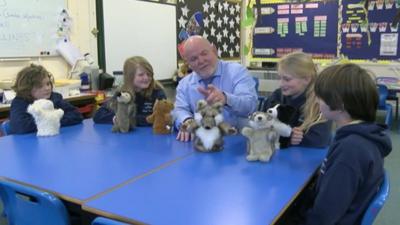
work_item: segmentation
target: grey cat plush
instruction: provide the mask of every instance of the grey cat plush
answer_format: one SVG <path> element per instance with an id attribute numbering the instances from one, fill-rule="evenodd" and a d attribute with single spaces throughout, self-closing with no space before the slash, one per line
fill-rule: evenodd
<path id="1" fill-rule="evenodd" d="M 223 121 L 223 114 L 222 116 L 223 104 L 221 103 L 215 103 L 209 106 L 205 100 L 199 100 L 197 104 L 197 111 L 194 116 L 194 120 L 190 120 L 190 121 L 182 125 L 182 129 L 194 133 L 194 147 L 198 150 L 204 152 L 219 151 L 223 149 L 223 135 L 231 134 L 235 134 L 237 133 L 236 129 Z"/>
<path id="2" fill-rule="evenodd" d="M 117 132 L 124 133 L 128 132 L 136 126 L 136 111 L 135 96 L 133 93 L 126 91 L 117 91 L 114 95 L 110 101 L 109 107 L 115 112 L 114 124 L 112 128 L 112 132 Z"/>

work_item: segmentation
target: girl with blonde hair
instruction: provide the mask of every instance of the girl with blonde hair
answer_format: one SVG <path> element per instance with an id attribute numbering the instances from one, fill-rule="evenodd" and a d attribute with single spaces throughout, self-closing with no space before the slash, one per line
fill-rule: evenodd
<path id="1" fill-rule="evenodd" d="M 279 104 L 283 107 L 280 109 L 286 112 L 279 112 L 286 115 L 285 122 L 293 128 L 290 138 L 280 138 L 281 148 L 287 147 L 293 145 L 297 145 L 311 147 L 324 147 L 330 144 L 331 130 L 331 123 L 322 118 L 314 91 L 314 84 L 317 77 L 317 70 L 310 55 L 302 52 L 294 52 L 282 57 L 278 63 L 278 72 L 280 80 L 280 87 L 269 96 L 264 106 L 264 111 L 269 108 Z"/>
<path id="2" fill-rule="evenodd" d="M 166 96 L 162 86 L 159 82 L 154 79 L 154 73 L 153 68 L 146 58 L 140 56 L 136 56 L 126 59 L 123 67 L 124 81 L 121 88 L 135 94 L 135 102 L 137 107 L 136 122 L 138 126 L 151 126 L 146 120 L 146 117 L 152 113 L 154 104 L 157 99 L 166 99 Z M 114 111 L 108 107 L 108 104 L 103 104 L 96 113 L 93 118 L 95 123 L 113 123 L 115 115 Z"/>

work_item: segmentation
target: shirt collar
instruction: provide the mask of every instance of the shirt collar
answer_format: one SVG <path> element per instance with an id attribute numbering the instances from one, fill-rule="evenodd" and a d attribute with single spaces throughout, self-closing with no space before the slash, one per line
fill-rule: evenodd
<path id="1" fill-rule="evenodd" d="M 222 64 L 221 60 L 218 60 L 217 64 L 217 68 L 213 75 L 212 76 L 211 75 L 209 79 L 212 79 L 212 81 L 215 77 L 222 76 Z M 195 81 L 192 83 L 204 83 L 202 82 L 203 78 L 201 78 L 194 70 L 193 72 L 194 77 L 193 81 Z"/>

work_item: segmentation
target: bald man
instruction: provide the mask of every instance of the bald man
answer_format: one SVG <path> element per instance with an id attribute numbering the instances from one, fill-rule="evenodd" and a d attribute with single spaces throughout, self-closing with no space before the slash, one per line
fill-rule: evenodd
<path id="1" fill-rule="evenodd" d="M 223 61 L 218 59 L 215 47 L 206 39 L 201 36 L 192 36 L 184 43 L 183 59 L 186 61 L 193 72 L 181 80 L 177 88 L 175 107 L 173 113 L 175 120 L 175 126 L 179 131 L 177 136 L 177 140 L 182 141 L 190 141 L 191 137 L 188 132 L 180 130 L 182 123 L 190 121 L 193 117 L 198 100 L 204 99 L 210 104 L 221 101 L 224 105 L 224 120 L 233 126 L 239 128 L 244 125 L 249 114 L 256 110 L 257 102 L 257 95 L 253 78 L 249 75 L 247 70 L 241 65 L 237 63 Z"/>

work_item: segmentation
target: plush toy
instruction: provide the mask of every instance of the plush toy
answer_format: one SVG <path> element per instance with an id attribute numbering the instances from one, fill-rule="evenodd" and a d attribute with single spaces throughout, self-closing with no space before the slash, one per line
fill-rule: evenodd
<path id="1" fill-rule="evenodd" d="M 177 70 L 174 74 L 172 78 L 173 81 L 178 83 L 179 81 L 192 72 L 192 71 L 189 67 L 189 65 L 185 62 L 179 65 Z"/>
<path id="2" fill-rule="evenodd" d="M 114 95 L 110 101 L 110 108 L 114 110 L 115 114 L 114 124 L 112 128 L 112 132 L 119 132 L 124 133 L 128 132 L 136 126 L 136 111 L 135 96 L 133 93 L 126 91 L 117 91 Z"/>
<path id="3" fill-rule="evenodd" d="M 164 99 L 165 100 L 156 100 L 156 101 L 153 107 L 153 113 L 150 115 L 146 117 L 146 121 L 149 123 L 153 124 L 153 132 L 156 134 L 167 134 L 171 133 L 172 123 L 172 119 L 171 112 L 174 107 L 173 103 L 169 101 Z"/>
<path id="4" fill-rule="evenodd" d="M 59 134 L 60 126 L 60 121 L 64 114 L 64 111 L 61 109 L 54 109 L 54 105 L 52 101 L 45 99 L 39 99 L 30 104 L 27 109 L 27 112 L 32 115 L 35 121 L 37 128 L 37 136 L 53 136 Z"/>
<path id="5" fill-rule="evenodd" d="M 198 150 L 204 152 L 219 151 L 223 149 L 223 135 L 231 135 L 237 133 L 236 129 L 223 121 L 223 117 L 222 113 L 223 109 L 223 103 L 215 103 L 209 106 L 205 100 L 199 100 L 197 104 L 197 110 L 194 116 L 194 120 L 190 120 L 182 125 L 182 129 L 194 133 L 194 147 Z"/>
<path id="6" fill-rule="evenodd" d="M 301 111 L 293 107 L 293 106 L 281 104 L 274 104 L 274 106 L 266 110 L 266 112 L 270 111 L 270 114 L 273 113 L 275 118 L 277 114 L 277 116 L 278 120 L 286 124 L 294 124 L 298 123 L 298 119 L 301 115 Z M 290 146 L 290 135 L 286 137 L 286 136 L 282 135 L 279 140 L 280 146 L 281 149 L 286 148 Z"/>
<path id="7" fill-rule="evenodd" d="M 287 137 L 291 135 L 291 127 L 281 122 L 277 118 L 277 109 L 278 105 L 273 108 L 268 109 L 266 113 L 262 112 L 256 112 L 251 115 L 249 119 L 249 127 L 244 127 L 241 132 L 244 136 L 248 138 L 248 154 L 246 158 L 250 161 L 254 161 L 259 160 L 265 162 L 269 161 L 274 152 L 279 146 L 279 135 Z"/>

